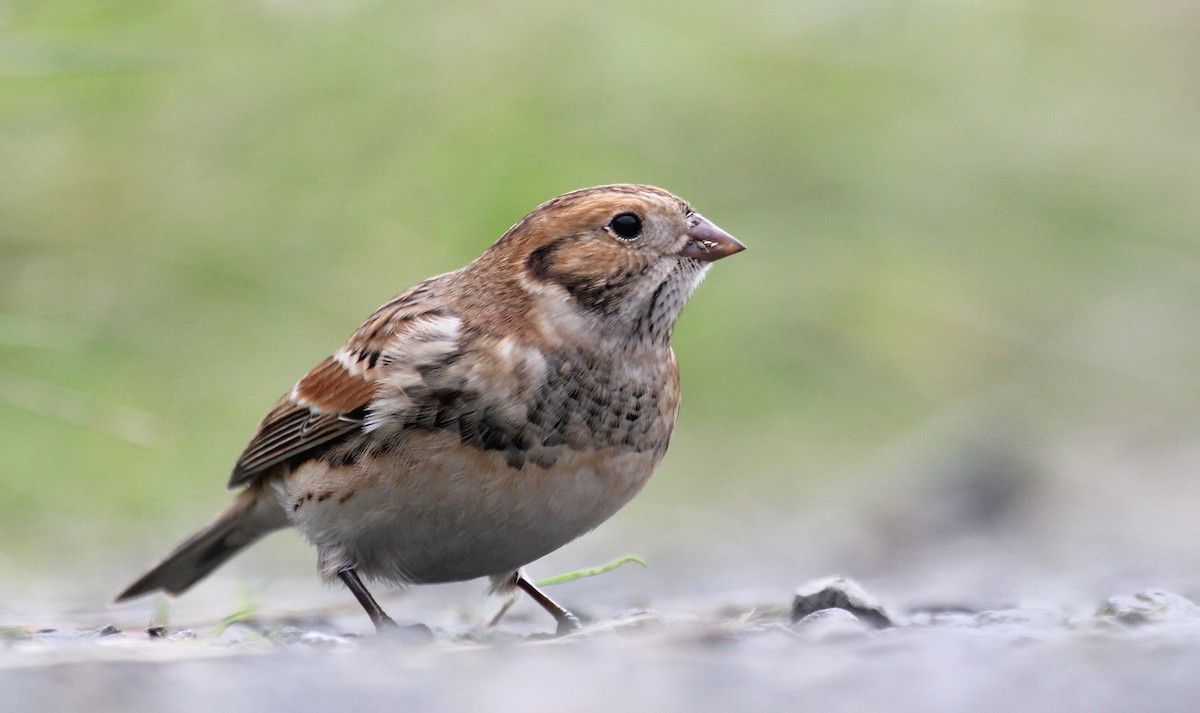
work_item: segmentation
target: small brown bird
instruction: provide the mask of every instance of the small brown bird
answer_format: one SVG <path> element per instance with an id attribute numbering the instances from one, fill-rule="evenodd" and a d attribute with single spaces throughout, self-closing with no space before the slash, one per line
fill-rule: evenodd
<path id="1" fill-rule="evenodd" d="M 439 583 L 489 577 L 495 590 L 522 589 L 555 617 L 560 634 L 578 627 L 578 619 L 535 587 L 520 569 L 598 526 L 638 493 L 665 454 L 680 400 L 678 368 L 669 343 L 677 317 L 712 262 L 745 249 L 743 245 L 668 192 L 645 185 L 611 185 L 569 192 L 536 208 L 467 267 L 422 282 L 381 306 L 338 351 L 303 377 L 266 416 L 235 466 L 228 487 L 242 490 L 229 506 L 115 598 L 118 602 L 158 590 L 179 594 L 260 537 L 289 525 L 298 529 L 317 547 L 320 575 L 328 582 L 338 577 L 356 597 L 378 630 L 395 625 L 368 592 L 360 577 L 397 584 Z"/>

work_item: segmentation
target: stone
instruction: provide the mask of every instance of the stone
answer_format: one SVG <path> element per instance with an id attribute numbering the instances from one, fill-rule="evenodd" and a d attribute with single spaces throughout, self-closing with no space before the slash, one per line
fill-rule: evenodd
<path id="1" fill-rule="evenodd" d="M 895 620 L 888 613 L 882 604 L 852 579 L 839 576 L 810 581 L 797 589 L 792 604 L 791 621 L 795 623 L 816 612 L 828 609 L 838 609 L 846 611 L 875 628 L 880 629 L 895 626 Z"/>
<path id="2" fill-rule="evenodd" d="M 1114 596 L 1105 601 L 1097 612 L 1098 618 L 1111 618 L 1122 624 L 1135 625 L 1166 621 L 1200 621 L 1200 607 L 1187 598 L 1169 591 L 1156 589 L 1143 591 L 1133 595 Z"/>
<path id="3" fill-rule="evenodd" d="M 845 609 L 837 608 L 828 608 L 813 612 L 792 624 L 791 631 L 813 641 L 826 642 L 853 640 L 867 637 L 871 625 Z"/>

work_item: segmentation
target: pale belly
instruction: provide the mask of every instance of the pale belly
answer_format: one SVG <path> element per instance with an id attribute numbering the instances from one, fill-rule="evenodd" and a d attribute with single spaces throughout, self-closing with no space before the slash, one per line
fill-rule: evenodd
<path id="1" fill-rule="evenodd" d="M 332 579 L 341 568 L 353 567 L 364 577 L 402 583 L 435 583 L 505 575 L 545 555 L 598 526 L 637 494 L 657 465 L 659 455 L 614 447 L 588 453 L 563 448 L 550 469 L 526 462 L 519 470 L 508 465 L 504 453 L 463 448 L 455 435 L 425 435 L 401 450 L 331 471 L 321 462 L 308 462 L 276 486 L 291 521 L 318 549 L 322 577 Z"/>

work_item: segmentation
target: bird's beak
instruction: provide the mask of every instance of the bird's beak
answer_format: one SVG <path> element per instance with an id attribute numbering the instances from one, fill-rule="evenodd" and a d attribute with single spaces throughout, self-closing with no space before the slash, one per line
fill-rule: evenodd
<path id="1" fill-rule="evenodd" d="M 686 234 L 690 238 L 681 250 L 679 254 L 698 260 L 710 262 L 732 255 L 746 249 L 745 245 L 727 233 L 699 214 L 693 214 L 690 219 L 690 226 Z"/>

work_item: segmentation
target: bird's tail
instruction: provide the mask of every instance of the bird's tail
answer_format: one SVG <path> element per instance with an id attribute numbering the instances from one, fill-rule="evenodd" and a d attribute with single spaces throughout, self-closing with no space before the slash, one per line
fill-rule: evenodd
<path id="1" fill-rule="evenodd" d="M 160 562 L 114 598 L 113 604 L 159 590 L 172 594 L 181 593 L 211 572 L 241 550 L 263 536 L 288 524 L 286 513 L 267 485 L 246 489 L 227 507 L 220 512 L 204 527 L 179 545 Z"/>

